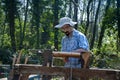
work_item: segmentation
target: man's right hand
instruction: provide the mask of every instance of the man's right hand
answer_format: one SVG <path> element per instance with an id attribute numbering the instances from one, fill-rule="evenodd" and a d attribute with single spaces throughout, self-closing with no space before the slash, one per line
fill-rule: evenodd
<path id="1" fill-rule="evenodd" d="M 64 62 L 68 62 L 68 57 L 65 57 L 64 60 Z"/>

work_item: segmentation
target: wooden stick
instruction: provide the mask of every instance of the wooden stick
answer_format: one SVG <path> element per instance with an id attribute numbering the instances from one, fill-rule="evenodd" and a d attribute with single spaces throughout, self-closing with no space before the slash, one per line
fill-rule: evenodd
<path id="1" fill-rule="evenodd" d="M 53 51 L 53 57 L 71 57 L 80 58 L 81 53 L 73 52 L 57 52 Z M 84 53 L 91 53 L 89 52 L 81 52 Z"/>
<path id="2" fill-rule="evenodd" d="M 13 79 L 14 71 L 13 71 L 16 60 L 16 55 L 14 55 L 12 62 L 12 70 L 11 68 L 10 72 L 8 76 L 8 80 L 12 80 Z"/>
<path id="3" fill-rule="evenodd" d="M 12 68 L 15 64 L 16 60 L 16 55 L 14 55 L 12 63 Z"/>
<path id="4" fill-rule="evenodd" d="M 81 54 L 80 53 L 70 52 L 53 52 L 53 56 L 56 57 L 80 57 Z"/>
<path id="5" fill-rule="evenodd" d="M 29 57 L 28 55 L 25 59 L 24 65 L 25 64 L 27 64 Z"/>
<path id="6" fill-rule="evenodd" d="M 16 63 L 17 64 L 21 63 L 20 62 L 20 59 L 22 54 L 22 50 L 21 50 L 18 55 L 18 57 Z"/>
<path id="7" fill-rule="evenodd" d="M 81 55 L 82 57 L 82 58 L 84 61 L 83 68 L 89 68 L 89 64 L 90 54 L 92 52 L 83 52 L 79 53 L 73 52 L 53 52 L 53 57 L 69 57 L 80 58 Z"/>

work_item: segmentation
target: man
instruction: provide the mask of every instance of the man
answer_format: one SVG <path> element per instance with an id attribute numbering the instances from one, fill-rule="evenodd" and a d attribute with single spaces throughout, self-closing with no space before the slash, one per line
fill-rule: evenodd
<path id="1" fill-rule="evenodd" d="M 80 53 L 84 51 L 88 51 L 89 50 L 89 46 L 88 41 L 85 35 L 77 30 L 75 28 L 74 30 L 74 25 L 78 23 L 77 22 L 73 22 L 72 19 L 71 19 L 68 17 L 64 17 L 60 19 L 59 24 L 54 27 L 56 28 L 60 28 L 63 33 L 65 33 L 65 35 L 62 39 L 62 43 L 61 41 L 62 46 L 61 51 L 68 52 L 79 52 Z M 78 58 L 68 57 L 70 58 L 65 58 L 65 67 L 80 68 L 81 68 L 81 66 L 80 59 Z"/>

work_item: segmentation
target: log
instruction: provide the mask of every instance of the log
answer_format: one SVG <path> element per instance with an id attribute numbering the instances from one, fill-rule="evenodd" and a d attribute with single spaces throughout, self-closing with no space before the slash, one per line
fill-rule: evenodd
<path id="1" fill-rule="evenodd" d="M 52 52 L 53 57 L 69 57 L 80 58 L 81 60 L 82 68 L 89 68 L 89 64 L 90 54 L 92 52 L 83 52 L 79 53 L 75 52 Z"/>
<path id="2" fill-rule="evenodd" d="M 71 71 L 71 68 L 59 67 L 49 67 L 38 65 L 32 65 L 28 64 L 30 65 L 22 64 L 15 64 L 15 68 L 14 70 L 15 74 L 25 74 L 23 75 L 28 74 L 34 74 L 49 75 L 56 75 L 69 77 L 71 74 L 70 75 Z M 73 74 L 72 75 L 79 78 L 82 77 L 88 77 L 89 79 L 94 78 L 102 78 L 104 80 L 120 80 L 120 70 L 108 69 L 100 69 L 96 68 L 86 69 L 73 68 L 72 71 Z"/>
<path id="3" fill-rule="evenodd" d="M 90 54 L 90 52 L 84 52 L 80 53 L 74 52 L 57 52 L 53 51 L 52 54 L 53 52 L 53 57 L 70 57 L 81 58 L 79 57 L 83 54 L 81 53 L 86 53 Z"/>
<path id="4" fill-rule="evenodd" d="M 81 54 L 80 53 L 70 52 L 53 52 L 53 57 L 77 57 L 78 58 L 79 56 L 79 59 Z"/>

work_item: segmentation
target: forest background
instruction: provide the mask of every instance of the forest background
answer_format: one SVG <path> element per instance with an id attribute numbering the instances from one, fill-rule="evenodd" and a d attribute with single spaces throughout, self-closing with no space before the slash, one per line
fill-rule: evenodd
<path id="1" fill-rule="evenodd" d="M 3 64 L 11 64 L 10 60 L 13 55 L 18 53 L 19 50 L 23 50 L 22 51 L 25 56 L 28 55 L 28 50 L 33 49 L 48 49 L 60 51 L 61 45 L 61 39 L 63 35 L 60 30 L 59 30 L 53 27 L 57 24 L 58 24 L 60 18 L 66 16 L 70 17 L 71 18 L 78 23 L 75 27 L 75 28 L 83 33 L 87 36 L 90 46 L 90 50 L 93 54 L 93 56 L 92 67 L 111 68 L 113 68 L 120 69 L 120 17 L 120 0 L 0 0 L 0 63 Z"/>

